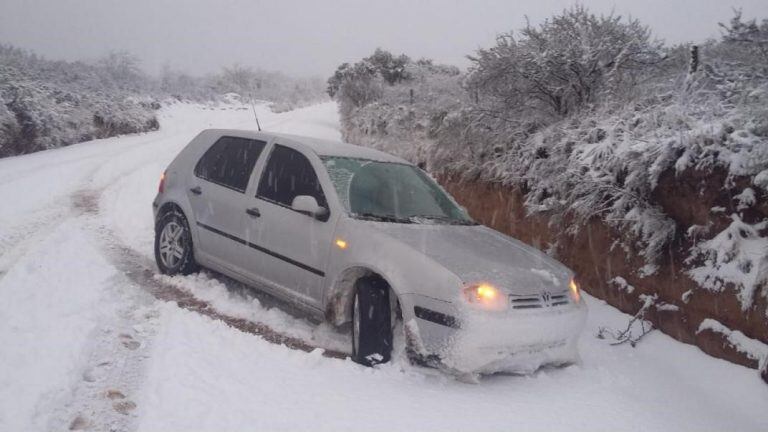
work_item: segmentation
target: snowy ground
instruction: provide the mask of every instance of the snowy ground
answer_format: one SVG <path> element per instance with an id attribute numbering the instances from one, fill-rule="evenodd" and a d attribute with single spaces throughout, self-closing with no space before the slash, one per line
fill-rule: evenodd
<path id="1" fill-rule="evenodd" d="M 181 279 L 153 276 L 151 203 L 161 171 L 184 144 L 204 127 L 254 127 L 251 111 L 178 105 L 163 110 L 161 132 L 95 141 L 47 152 L 0 160 L 0 406 L 0 431 L 97 430 L 165 431 L 170 430 L 588 430 L 715 430 L 768 431 L 768 389 L 752 370 L 715 359 L 655 331 L 636 347 L 611 345 L 595 337 L 599 327 L 622 328 L 628 317 L 587 295 L 591 315 L 580 345 L 582 365 L 544 370 L 532 376 L 492 376 L 468 385 L 432 370 L 411 366 L 400 357 L 394 363 L 371 369 L 323 355 L 320 349 L 308 353 L 305 346 L 321 346 L 338 353 L 348 350 L 346 335 L 290 315 L 225 277 L 206 273 Z M 279 115 L 260 108 L 261 123 L 270 130 L 338 139 L 336 105 L 325 104 Z M 215 313 L 201 314 L 184 302 L 167 302 L 157 291 L 182 292 L 213 307 Z M 263 333 L 263 327 L 306 344 L 274 344 L 274 335 Z M 229 316 L 229 326 L 216 316 Z"/>

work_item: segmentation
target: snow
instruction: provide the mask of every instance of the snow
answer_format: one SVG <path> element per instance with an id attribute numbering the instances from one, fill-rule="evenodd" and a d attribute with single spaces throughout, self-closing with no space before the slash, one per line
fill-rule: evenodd
<path id="1" fill-rule="evenodd" d="M 4 347 L 0 361 L 0 430 L 46 430 L 51 416 L 67 399 L 69 389 L 78 380 L 91 335 L 100 316 L 113 312 L 100 297 L 104 294 L 104 287 L 115 273 L 98 251 L 81 224 L 76 221 L 68 221 L 55 230 L 47 239 L 19 260 L 0 282 L 0 296 L 3 300 L 0 304 L 0 346 Z"/>
<path id="2" fill-rule="evenodd" d="M 588 333 L 582 339 L 583 365 L 544 371 L 532 376 L 495 376 L 483 379 L 478 385 L 464 384 L 433 371 L 397 363 L 368 369 L 352 363 L 283 349 L 170 305 L 162 310 L 162 330 L 157 339 L 142 401 L 140 431 L 175 430 L 349 430 L 363 427 L 367 430 L 600 430 L 762 430 L 768 423 L 763 409 L 768 393 L 753 371 L 704 356 L 696 348 L 679 343 L 657 332 L 648 336 L 634 349 L 628 346 L 612 347 Z M 592 313 L 590 328 L 600 324 L 621 325 L 627 317 L 589 297 Z"/>
<path id="3" fill-rule="evenodd" d="M 615 285 L 619 289 L 624 291 L 629 294 L 635 291 L 635 287 L 627 282 L 624 278 L 620 276 L 616 276 L 608 281 L 610 283 Z"/>
<path id="4" fill-rule="evenodd" d="M 704 330 L 710 330 L 725 336 L 731 346 L 732 346 L 738 351 L 745 354 L 750 358 L 755 360 L 762 361 L 768 357 L 768 345 L 754 339 L 748 337 L 738 330 L 734 331 L 724 325 L 718 321 L 713 319 L 707 318 L 702 321 L 699 326 L 697 332 L 698 333 Z"/>
<path id="5" fill-rule="evenodd" d="M 660 303 L 655 306 L 656 310 L 659 311 L 666 311 L 675 312 L 680 310 L 680 307 L 676 305 L 668 303 Z"/>
<path id="6" fill-rule="evenodd" d="M 705 289 L 716 292 L 721 292 L 728 286 L 734 286 L 743 311 L 752 306 L 755 294 L 759 286 L 768 279 L 768 258 L 765 253 L 768 249 L 768 239 L 760 236 L 759 232 L 768 225 L 766 221 L 753 225 L 743 222 L 738 215 L 733 214 L 731 224 L 710 240 L 702 242 L 694 247 L 686 262 L 694 264 L 688 272 L 692 279 Z"/>
<path id="7" fill-rule="evenodd" d="M 688 303 L 690 299 L 693 294 L 693 291 L 689 289 L 690 290 L 686 290 L 681 296 L 681 300 L 685 303 Z"/>
<path id="8" fill-rule="evenodd" d="M 352 352 L 347 337 L 333 330 L 326 324 L 319 325 L 298 319 L 286 312 L 255 297 L 249 289 L 233 290 L 232 283 L 228 286 L 218 279 L 212 277 L 206 273 L 201 273 L 184 277 L 179 276 L 173 277 L 158 275 L 157 279 L 190 293 L 197 299 L 203 300 L 212 305 L 218 310 L 230 316 L 266 324 L 275 329 L 281 329 L 282 333 L 305 341 L 315 346 L 342 352 Z"/>
<path id="9" fill-rule="evenodd" d="M 755 176 L 753 180 L 754 185 L 759 187 L 764 191 L 768 191 L 768 169 L 762 171 Z"/>
<path id="10" fill-rule="evenodd" d="M 562 369 L 545 369 L 529 376 L 497 375 L 481 378 L 477 384 L 463 383 L 436 370 L 410 365 L 399 352 L 393 363 L 372 368 L 274 344 L 213 319 L 155 299 L 119 270 L 123 247 L 135 253 L 153 269 L 151 201 L 165 166 L 201 127 L 254 128 L 251 111 L 178 104 L 160 110 L 160 132 L 100 140 L 0 161 L 0 196 L 6 204 L 0 208 L 0 430 L 48 431 L 83 425 L 92 430 L 510 430 L 728 430 L 751 431 L 768 430 L 768 389 L 753 370 L 712 358 L 657 331 L 648 335 L 636 346 L 612 346 L 594 336 L 601 327 L 624 328 L 629 317 L 585 294 L 590 313 L 586 330 L 578 342 L 582 363 Z M 267 324 L 276 330 L 323 346 L 340 347 L 345 335 L 284 312 L 243 291 L 226 278 L 205 274 L 162 280 L 207 301 L 220 312 Z M 279 114 L 257 106 L 262 124 L 267 130 L 339 139 L 336 105 L 328 103 Z"/>
<path id="11" fill-rule="evenodd" d="M 530 268 L 531 273 L 535 274 L 541 277 L 546 281 L 550 281 L 556 286 L 560 286 L 561 282 L 559 278 L 549 271 L 545 269 Z"/>
<path id="12" fill-rule="evenodd" d="M 743 210 L 748 208 L 755 204 L 756 200 L 755 193 L 752 188 L 746 188 L 739 194 L 733 197 L 738 203 L 737 210 Z"/>

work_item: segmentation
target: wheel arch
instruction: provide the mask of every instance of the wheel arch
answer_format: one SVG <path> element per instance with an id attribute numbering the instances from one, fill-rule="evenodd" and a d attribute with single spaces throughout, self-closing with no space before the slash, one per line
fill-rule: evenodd
<path id="1" fill-rule="evenodd" d="M 183 208 L 179 204 L 174 201 L 167 201 L 161 205 L 157 211 L 155 219 L 155 228 L 157 231 L 157 224 L 164 215 L 172 211 L 176 211 L 182 215 L 187 220 L 188 224 L 190 220 Z"/>
<path id="2" fill-rule="evenodd" d="M 390 289 L 390 297 L 392 304 L 399 301 L 399 297 L 395 286 L 382 272 L 378 271 L 370 266 L 362 265 L 354 265 L 340 272 L 331 286 L 327 298 L 329 299 L 327 303 L 325 314 L 327 321 L 332 324 L 338 326 L 351 321 L 353 298 L 356 283 L 361 279 L 367 277 L 377 277 L 384 281 Z"/>
<path id="3" fill-rule="evenodd" d="M 171 211 L 175 211 L 181 214 L 187 222 L 192 237 L 193 249 L 196 257 L 199 259 L 200 255 L 199 246 L 200 248 L 199 233 L 196 224 L 190 217 L 191 210 L 189 211 L 185 210 L 184 206 L 176 201 L 172 200 L 168 200 L 161 204 L 156 213 L 154 224 L 155 235 L 158 235 L 158 224 L 163 216 Z"/>

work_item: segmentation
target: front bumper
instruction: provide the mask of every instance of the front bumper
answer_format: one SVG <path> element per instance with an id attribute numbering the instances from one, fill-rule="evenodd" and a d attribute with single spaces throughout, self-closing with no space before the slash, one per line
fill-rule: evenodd
<path id="1" fill-rule="evenodd" d="M 408 328 L 418 353 L 428 357 L 436 357 L 446 366 L 457 371 L 467 373 L 488 373 L 503 372 L 530 373 L 544 365 L 572 363 L 578 361 L 577 340 L 585 325 L 587 311 L 583 301 L 579 303 L 533 310 L 510 310 L 503 312 L 489 312 L 465 308 L 459 308 L 449 303 L 414 294 L 411 299 L 414 313 Z"/>

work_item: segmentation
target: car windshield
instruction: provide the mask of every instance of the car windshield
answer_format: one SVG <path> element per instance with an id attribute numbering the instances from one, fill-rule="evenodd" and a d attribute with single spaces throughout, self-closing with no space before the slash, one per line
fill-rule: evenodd
<path id="1" fill-rule="evenodd" d="M 343 204 L 353 217 L 386 222 L 405 223 L 434 223 L 468 225 L 477 224 L 453 200 L 442 188 L 420 169 L 406 164 L 381 162 L 363 159 L 338 157 L 324 157 L 323 161 L 340 199 Z"/>

